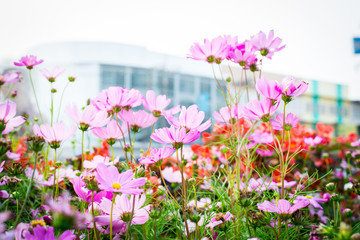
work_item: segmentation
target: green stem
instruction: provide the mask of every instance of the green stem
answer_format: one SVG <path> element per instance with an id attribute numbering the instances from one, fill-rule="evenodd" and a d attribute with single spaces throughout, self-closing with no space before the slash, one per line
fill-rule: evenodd
<path id="1" fill-rule="evenodd" d="M 286 173 L 285 166 L 285 161 L 282 153 L 281 156 L 280 162 L 282 163 L 281 176 L 281 187 L 282 185 L 281 194 L 281 199 L 285 198 L 284 197 L 284 190 L 285 190 L 284 186 L 284 182 Z M 285 118 L 286 104 L 284 101 L 283 118 L 283 129 L 282 134 L 281 149 L 278 150 L 283 153 L 283 149 L 285 137 Z"/>
<path id="2" fill-rule="evenodd" d="M 245 209 L 245 216 L 247 228 L 249 236 L 249 238 L 252 238 L 251 232 L 249 224 L 248 216 L 247 207 Z"/>
<path id="3" fill-rule="evenodd" d="M 155 219 L 153 219 L 153 223 L 154 235 L 154 240 L 158 239 L 157 238 L 156 231 L 156 223 Z"/>
<path id="4" fill-rule="evenodd" d="M 9 97 L 14 86 L 14 84 L 11 84 L 10 88 L 9 88 L 8 92 L 5 97 L 6 100 L 8 97 Z"/>
<path id="5" fill-rule="evenodd" d="M 115 165 L 114 160 L 114 156 L 113 145 L 111 145 L 111 152 L 113 165 Z"/>
<path id="6" fill-rule="evenodd" d="M 150 150 L 152 141 L 152 138 L 150 137 L 149 146 L 146 152 L 146 153 Z M 151 134 L 149 135 L 151 136 L 154 130 L 155 124 L 155 122 L 152 126 Z"/>
<path id="7" fill-rule="evenodd" d="M 86 131 L 82 131 L 82 149 L 81 156 L 81 160 L 80 167 L 82 173 L 83 170 L 84 156 L 84 132 Z"/>
<path id="8" fill-rule="evenodd" d="M 92 210 L 93 222 L 94 235 L 94 239 L 97 240 L 96 225 L 95 220 L 95 216 L 93 203 L 94 195 L 94 191 L 92 191 L 91 206 Z"/>
<path id="9" fill-rule="evenodd" d="M 133 194 L 133 198 L 132 209 L 131 216 L 127 224 L 126 235 L 126 239 L 129 239 L 129 233 L 131 225 L 132 219 L 134 215 L 135 201 L 135 197 Z"/>
<path id="10" fill-rule="evenodd" d="M 24 202 L 22 206 L 19 214 L 17 214 L 17 217 L 14 226 L 17 226 L 20 220 L 20 218 L 25 208 L 27 201 L 29 197 L 31 188 L 33 183 L 34 176 L 37 165 L 38 155 L 38 153 L 35 153 L 35 162 L 32 174 L 30 181 L 30 183 L 27 190 Z"/>
<path id="11" fill-rule="evenodd" d="M 63 98 L 65 91 L 67 88 L 70 82 L 67 82 L 66 86 L 64 88 L 61 96 L 60 101 L 59 109 L 57 117 L 57 123 L 59 121 L 60 111 L 61 113 L 61 108 L 63 100 Z"/>
<path id="12" fill-rule="evenodd" d="M 183 173 L 182 155 L 182 146 L 181 148 L 181 158 L 179 158 L 179 152 L 177 148 L 176 150 L 177 160 L 179 165 L 181 174 L 182 182 L 182 195 L 183 199 L 182 204 L 182 209 L 185 225 L 185 227 L 187 235 L 188 240 L 190 240 L 190 234 L 187 222 L 187 220 L 185 208 L 187 204 L 186 203 L 187 198 L 186 195 L 186 190 L 185 181 Z"/>
<path id="13" fill-rule="evenodd" d="M 29 71 L 29 76 L 32 88 L 36 102 L 37 107 L 39 112 L 40 118 L 42 122 L 43 125 L 44 123 L 44 122 L 40 109 L 36 93 L 32 78 L 31 71 L 30 69 Z"/>
<path id="14" fill-rule="evenodd" d="M 52 91 L 53 84 L 51 81 L 51 90 L 50 88 L 51 92 L 51 106 L 50 110 L 51 116 L 51 128 L 53 125 L 53 114 L 54 110 L 53 105 L 53 97 L 54 93 Z"/>
<path id="15" fill-rule="evenodd" d="M 112 222 L 113 216 L 113 206 L 115 201 L 116 193 L 113 193 L 113 196 L 111 208 L 110 223 L 110 240 L 112 240 L 113 236 L 112 233 L 112 224 L 113 220 Z"/>

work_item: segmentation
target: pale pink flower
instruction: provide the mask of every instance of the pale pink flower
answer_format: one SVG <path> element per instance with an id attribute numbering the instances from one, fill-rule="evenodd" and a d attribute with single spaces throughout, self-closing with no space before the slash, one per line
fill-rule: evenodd
<path id="1" fill-rule="evenodd" d="M 325 198 L 320 198 L 312 196 L 297 196 L 294 201 L 294 203 L 298 203 L 297 202 L 306 200 L 310 202 L 308 203 L 314 207 L 314 208 L 323 209 L 321 205 L 319 204 L 322 203 L 326 202 L 329 200 Z"/>
<path id="2" fill-rule="evenodd" d="M 41 189 L 42 186 L 52 186 L 54 183 L 54 175 L 50 175 L 48 179 L 46 181 L 43 175 L 36 169 L 35 170 L 34 176 L 35 186 L 39 189 Z M 25 175 L 26 175 L 28 179 L 31 179 L 32 174 L 33 170 L 33 168 L 28 167 L 25 171 Z"/>
<path id="3" fill-rule="evenodd" d="M 289 112 L 285 118 L 285 128 L 283 125 L 283 114 L 281 114 L 281 113 L 277 115 L 275 120 L 273 119 L 272 118 L 271 122 L 273 129 L 282 131 L 281 130 L 285 129 L 286 131 L 290 131 L 290 130 L 298 125 L 299 117 L 296 116 Z"/>
<path id="4" fill-rule="evenodd" d="M 187 207 L 195 207 L 197 204 L 197 208 L 212 208 L 211 203 L 211 199 L 209 198 L 200 198 L 200 200 L 197 200 L 196 204 L 194 199 L 189 201 Z"/>
<path id="5" fill-rule="evenodd" d="M 268 201 L 264 201 L 263 203 L 257 203 L 258 209 L 267 212 L 272 212 L 280 214 L 285 214 L 285 215 L 294 213 L 296 211 L 309 205 L 309 201 L 307 200 L 302 200 L 295 203 L 294 203 L 292 207 L 289 201 L 284 199 L 280 199 L 275 204 Z"/>
<path id="6" fill-rule="evenodd" d="M 248 145 L 247 143 L 247 148 L 252 148 L 258 144 L 269 144 L 273 142 L 273 137 L 271 133 L 265 132 L 262 133 L 258 130 L 255 131 L 255 132 L 250 135 L 249 134 L 248 140 L 251 141 Z"/>
<path id="7" fill-rule="evenodd" d="M 160 160 L 166 159 L 172 155 L 174 151 L 174 148 L 172 147 L 165 146 L 159 149 L 152 149 L 149 154 L 148 156 L 143 157 L 139 159 L 139 162 L 142 164 L 150 164 L 158 162 Z"/>
<path id="8" fill-rule="evenodd" d="M 297 80 L 291 76 L 289 76 L 284 78 L 281 84 L 282 96 L 283 101 L 284 101 L 287 103 L 291 101 L 293 97 L 295 97 L 304 94 L 308 88 L 308 83 L 307 83 L 303 81 L 300 83 L 296 83 Z"/>
<path id="9" fill-rule="evenodd" d="M 18 62 L 14 62 L 14 65 L 17 66 L 24 66 L 30 70 L 34 67 L 33 66 L 40 64 L 44 61 L 42 60 L 37 60 L 37 57 L 32 55 L 28 55 L 30 56 L 25 56 L 21 58 Z"/>
<path id="10" fill-rule="evenodd" d="M 127 127 L 124 123 L 122 127 L 121 125 L 121 131 L 116 121 L 117 120 L 112 120 L 108 122 L 107 126 L 103 128 L 97 127 L 92 128 L 91 131 L 93 134 L 103 140 L 105 140 L 109 143 L 107 144 L 113 145 L 117 139 L 122 139 L 125 135 L 127 131 Z"/>
<path id="11" fill-rule="evenodd" d="M 350 145 L 353 147 L 359 147 L 360 145 L 360 139 L 357 140 L 353 142 L 352 141 Z"/>
<path id="12" fill-rule="evenodd" d="M 105 163 L 99 163 L 96 169 L 96 178 L 99 184 L 99 188 L 106 191 L 116 192 L 120 192 L 124 194 L 131 194 L 135 195 L 140 194 L 145 190 L 143 189 L 138 189 L 145 184 L 145 178 L 139 178 L 135 179 L 132 170 L 128 170 L 120 174 L 118 170 L 115 166 L 106 167 Z"/>
<path id="13" fill-rule="evenodd" d="M 13 83 L 17 82 L 22 79 L 21 74 L 20 72 L 16 71 L 8 71 L 8 72 L 2 75 L 0 75 L 0 85 L 1 85 L 5 83 Z"/>
<path id="14" fill-rule="evenodd" d="M 79 110 L 76 104 L 74 103 L 71 105 L 67 106 L 66 111 L 66 112 L 73 121 L 76 122 L 79 127 L 80 130 L 85 131 L 90 127 L 102 127 L 102 126 L 106 125 L 109 120 L 107 111 L 99 110 L 95 107 L 91 105 L 86 106 L 82 113 Z"/>
<path id="15" fill-rule="evenodd" d="M 126 122 L 130 127 L 131 125 L 131 130 L 135 132 L 138 132 L 139 128 L 146 128 L 153 125 L 157 120 L 158 118 L 156 117 L 152 114 L 150 114 L 143 110 L 138 110 L 140 111 L 135 112 L 130 109 L 131 110 L 121 110 L 121 111 L 118 115 L 118 116 L 124 123 Z"/>
<path id="16" fill-rule="evenodd" d="M 271 100 L 269 99 L 264 99 L 260 101 L 256 99 L 250 102 L 245 106 L 243 110 L 244 116 L 250 120 L 260 120 L 260 119 L 265 122 L 269 121 L 270 120 L 270 116 L 274 114 L 277 109 L 279 105 L 279 103 L 273 105 Z"/>
<path id="17" fill-rule="evenodd" d="M 103 163 L 107 166 L 110 166 L 116 164 L 112 162 L 109 157 L 105 157 L 98 155 L 96 155 L 91 161 L 87 160 L 84 161 L 83 166 L 85 168 L 91 169 L 95 169 L 99 163 Z"/>
<path id="18" fill-rule="evenodd" d="M 182 182 L 181 173 L 179 170 L 173 171 L 175 170 L 171 167 L 166 167 L 163 171 L 162 169 L 162 173 L 165 180 L 171 183 L 180 183 Z M 184 173 L 184 179 L 186 179 L 186 175 Z"/>
<path id="19" fill-rule="evenodd" d="M 267 78 L 263 77 L 261 78 L 259 78 L 256 83 L 256 89 L 258 93 L 267 98 L 273 101 L 277 101 L 281 99 L 281 95 L 282 91 L 280 84 L 276 81 L 272 80 L 268 80 Z"/>
<path id="20" fill-rule="evenodd" d="M 266 36 L 266 34 L 261 31 L 256 35 L 251 37 L 251 42 L 254 47 L 259 51 L 262 56 L 266 56 L 267 58 L 271 59 L 274 53 L 281 50 L 286 46 L 284 45 L 280 46 L 282 41 L 279 37 L 274 38 L 274 30 L 270 30 L 268 36 Z"/>
<path id="21" fill-rule="evenodd" d="M 115 202 L 113 206 L 113 214 L 112 218 L 113 224 L 113 232 L 117 233 L 121 226 L 128 221 L 133 211 L 133 217 L 131 220 L 131 225 L 139 225 L 143 224 L 149 220 L 150 205 L 143 206 L 146 200 L 146 195 L 136 196 L 130 196 L 130 200 L 128 195 L 122 194 L 121 196 L 117 195 L 115 198 Z M 112 201 L 104 197 L 99 205 L 100 209 L 106 214 L 104 215 L 100 215 L 95 218 L 96 222 L 101 225 L 110 225 L 110 218 Z"/>
<path id="22" fill-rule="evenodd" d="M 219 36 L 219 37 L 215 38 L 212 40 L 204 39 L 204 45 L 200 45 L 199 43 L 195 43 L 194 45 L 190 47 L 190 55 L 188 55 L 188 58 L 191 58 L 195 60 L 200 60 L 205 61 L 209 63 L 213 63 L 214 62 L 218 64 L 220 64 L 222 60 L 223 60 L 228 57 L 228 55 L 229 47 L 226 41 L 223 37 Z"/>
<path id="23" fill-rule="evenodd" d="M 10 151 L 7 151 L 6 154 L 7 158 L 11 159 L 15 161 L 19 161 L 20 159 L 21 154 L 14 153 Z"/>
<path id="24" fill-rule="evenodd" d="M 79 196 L 79 198 L 86 202 L 91 203 L 92 201 L 92 191 L 91 191 L 85 187 L 85 183 L 84 180 L 79 177 L 76 177 L 70 181 L 73 185 L 75 193 Z M 108 199 L 112 199 L 113 195 L 111 192 L 102 191 L 98 192 L 94 191 L 93 202 L 100 203 L 104 197 Z"/>
<path id="25" fill-rule="evenodd" d="M 255 53 L 256 49 L 254 49 L 250 41 L 245 41 L 244 43 L 239 45 L 229 54 L 232 61 L 239 64 L 241 66 L 246 69 L 248 69 L 250 64 L 256 63 L 257 61 L 257 59 Z"/>
<path id="26" fill-rule="evenodd" d="M 216 214 L 216 216 L 211 219 L 209 224 L 208 224 L 204 227 L 206 228 L 210 227 L 212 230 L 215 227 L 224 223 L 231 220 L 233 217 L 233 216 L 230 212 L 224 213 L 226 214 L 220 213 Z"/>
<path id="27" fill-rule="evenodd" d="M 217 122 L 233 123 L 235 120 L 243 117 L 243 107 L 240 105 L 235 105 L 231 106 L 230 111 L 228 106 L 220 108 L 220 111 L 218 112 L 215 111 L 213 114 L 214 117 Z"/>
<path id="28" fill-rule="evenodd" d="M 314 138 L 310 137 L 306 138 L 304 138 L 304 143 L 312 147 L 314 147 L 319 144 L 323 141 L 323 138 L 319 136 L 317 136 Z"/>
<path id="29" fill-rule="evenodd" d="M 152 112 L 155 117 L 160 117 L 161 115 L 165 115 L 170 113 L 170 115 L 177 113 L 180 111 L 180 106 L 178 105 L 168 110 L 164 109 L 170 104 L 171 100 L 171 99 L 166 98 L 166 95 L 161 95 L 155 96 L 155 92 L 152 90 L 148 90 L 146 93 L 146 97 L 143 97 L 142 101 L 143 107 Z"/>
<path id="30" fill-rule="evenodd" d="M 172 117 L 167 119 L 171 125 L 177 128 L 185 128 L 187 131 L 192 130 L 196 130 L 200 132 L 202 132 L 208 129 L 211 125 L 211 121 L 210 119 L 205 122 L 201 124 L 203 120 L 205 117 L 205 112 L 201 111 L 198 110 L 198 106 L 196 105 L 192 105 L 187 108 L 183 105 L 180 113 L 179 118 Z"/>
<path id="31" fill-rule="evenodd" d="M 50 82 L 55 82 L 56 78 L 58 78 L 65 70 L 58 67 L 56 67 L 51 70 L 45 69 L 40 69 L 40 71 L 45 78 Z"/>
<path id="32" fill-rule="evenodd" d="M 54 123 L 52 127 L 44 124 L 39 127 L 38 125 L 34 125 L 33 130 L 33 131 L 36 136 L 40 136 L 44 138 L 47 143 L 49 143 L 50 147 L 54 148 L 55 149 L 60 147 L 60 143 L 66 140 L 72 136 L 75 132 L 77 128 L 73 125 L 71 126 L 69 131 L 66 130 L 66 126 L 64 122 L 60 122 L 58 123 Z"/>
<path id="33" fill-rule="evenodd" d="M 154 132 L 151 136 L 152 139 L 157 142 L 162 143 L 168 143 L 172 144 L 175 149 L 181 148 L 180 147 L 184 144 L 193 142 L 196 140 L 200 137 L 200 132 L 197 130 L 192 130 L 188 132 L 185 128 L 176 128 L 173 126 L 169 127 L 171 128 L 164 128 L 156 129 Z"/>
<path id="34" fill-rule="evenodd" d="M 2 134 L 6 134 L 14 130 L 14 128 L 19 126 L 23 124 L 24 123 L 26 119 L 24 117 L 20 116 L 15 117 L 16 111 L 16 105 L 13 101 L 8 100 L 7 101 L 0 103 L 0 130 Z"/>

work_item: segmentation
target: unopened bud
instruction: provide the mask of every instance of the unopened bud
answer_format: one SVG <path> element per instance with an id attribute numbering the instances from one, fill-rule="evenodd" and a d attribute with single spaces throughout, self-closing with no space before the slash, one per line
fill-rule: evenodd
<path id="1" fill-rule="evenodd" d="M 329 192 L 333 192 L 334 191 L 336 186 L 335 185 L 333 182 L 331 182 L 326 185 L 326 190 L 331 191 Z"/>
<path id="2" fill-rule="evenodd" d="M 51 93 L 56 93 L 58 91 L 54 88 L 52 88 L 51 91 Z"/>
<path id="3" fill-rule="evenodd" d="M 69 76 L 68 78 L 69 82 L 74 82 L 76 79 L 76 77 L 74 76 Z"/>
<path id="4" fill-rule="evenodd" d="M 94 175 L 88 175 L 84 177 L 84 181 L 87 189 L 91 190 L 92 191 L 97 191 L 98 189 L 98 183 Z"/>

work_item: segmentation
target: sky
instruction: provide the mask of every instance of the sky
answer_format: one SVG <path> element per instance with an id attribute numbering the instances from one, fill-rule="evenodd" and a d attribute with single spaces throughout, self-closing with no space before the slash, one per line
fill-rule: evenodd
<path id="1" fill-rule="evenodd" d="M 2 35 L 0 39 L 0 64 L 9 64 L 23 55 L 31 53 L 30 48 L 46 43 L 68 41 L 90 41 L 115 42 L 143 46 L 152 51 L 185 57 L 194 42 L 200 42 L 204 39 L 226 34 L 239 36 L 239 40 L 244 40 L 261 31 L 275 30 L 275 35 L 281 38 L 286 45 L 285 49 L 274 55 L 273 60 L 264 63 L 264 71 L 295 76 L 300 78 L 349 84 L 350 98 L 360 100 L 360 56 L 353 55 L 353 37 L 360 36 L 360 1 L 356 0 L 246 0 L 183 0 L 179 1 L 163 0 L 133 0 L 129 1 L 117 0 L 32 0 L 0 1 L 1 12 L 0 17 Z"/>

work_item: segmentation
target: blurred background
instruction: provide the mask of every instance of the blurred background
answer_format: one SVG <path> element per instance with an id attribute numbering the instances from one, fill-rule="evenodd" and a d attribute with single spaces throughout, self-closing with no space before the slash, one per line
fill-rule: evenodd
<path id="1" fill-rule="evenodd" d="M 319 122 L 333 125 L 335 130 L 334 135 L 344 135 L 353 132 L 360 133 L 360 57 L 360 1 L 352 0 L 343 1 L 327 0 L 280 1 L 256 0 L 249 1 L 235 0 L 215 1 L 211 0 L 183 1 L 154 0 L 124 1 L 64 0 L 60 1 L 38 0 L 18 0 L 16 1 L 1 1 L 0 6 L 3 11 L 0 15 L 2 36 L 0 40 L 0 66 L 2 71 L 14 69 L 13 62 L 28 54 L 33 54 L 45 61 L 33 70 L 36 87 L 43 112 L 48 111 L 50 107 L 50 83 L 40 74 L 39 69 L 58 66 L 66 70 L 56 81 L 54 86 L 58 91 L 55 96 L 55 107 L 59 102 L 60 96 L 68 81 L 68 76 L 76 76 L 76 81 L 70 85 L 64 94 L 64 100 L 60 114 L 60 119 L 66 119 L 63 109 L 71 102 L 76 102 L 80 106 L 84 106 L 87 100 L 96 96 L 101 90 L 111 86 L 120 86 L 130 88 L 138 88 L 144 95 L 147 89 L 153 89 L 158 94 L 165 94 L 172 99 L 172 105 L 181 104 L 187 106 L 196 103 L 209 119 L 214 111 L 225 105 L 220 91 L 213 78 L 211 66 L 204 62 L 198 62 L 187 58 L 190 46 L 195 42 L 203 42 L 203 38 L 212 38 L 225 34 L 239 37 L 239 43 L 260 31 L 275 30 L 275 36 L 282 38 L 286 48 L 275 54 L 272 60 L 264 59 L 263 76 L 280 81 L 286 76 L 290 75 L 310 83 L 308 91 L 305 95 L 290 103 L 288 110 L 300 116 L 301 123 L 313 126 Z M 35 103 L 27 76 L 27 72 L 23 70 L 24 80 L 15 87 L 18 91 L 18 111 L 32 113 L 36 112 Z M 149 133 L 145 130 L 137 140 L 147 139 Z M 223 69 L 224 76 L 228 77 L 228 67 Z M 159 122 L 157 127 L 165 125 L 164 120 Z M 250 83 L 250 93 L 255 94 Z M 244 93 L 242 104 L 247 101 Z M 235 74 L 237 66 L 233 65 L 234 70 Z M 234 80 L 239 82 L 240 77 Z"/>

